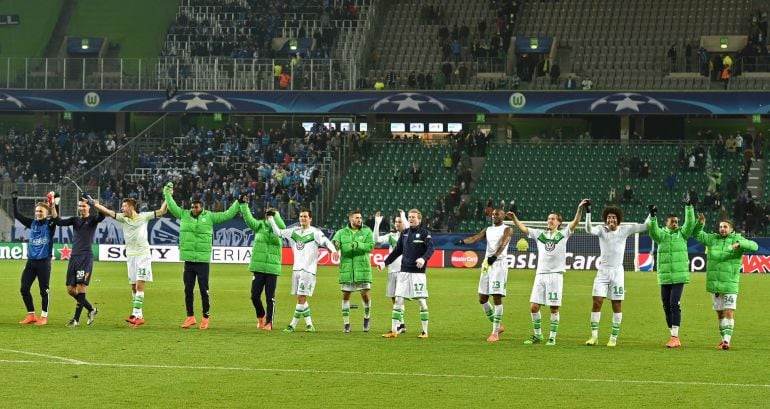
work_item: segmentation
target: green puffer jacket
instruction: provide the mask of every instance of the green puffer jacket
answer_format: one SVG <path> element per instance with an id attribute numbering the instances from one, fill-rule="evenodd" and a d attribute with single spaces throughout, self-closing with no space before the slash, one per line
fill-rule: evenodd
<path id="1" fill-rule="evenodd" d="M 337 249 L 341 252 L 340 261 L 340 267 L 339 284 L 368 282 L 372 283 L 372 273 L 370 261 L 370 254 L 374 247 L 374 242 L 372 230 L 368 227 L 364 226 L 359 230 L 353 230 L 348 226 L 336 232 L 332 239 Z"/>
<path id="2" fill-rule="evenodd" d="M 658 244 L 657 257 L 657 280 L 659 285 L 689 283 L 690 279 L 690 270 L 688 252 L 687 240 L 692 233 L 696 223 L 693 206 L 685 206 L 685 218 L 684 223 L 681 228 L 675 230 L 671 230 L 666 227 L 662 228 L 658 227 L 657 217 L 650 218 L 648 224 L 648 230 L 651 238 Z"/>
<path id="3" fill-rule="evenodd" d="M 163 193 L 168 206 L 168 211 L 176 218 L 180 220 L 179 246 L 180 250 L 180 258 L 182 261 L 210 263 L 213 243 L 213 229 L 214 225 L 232 219 L 240 211 L 236 202 L 225 212 L 212 212 L 205 210 L 200 213 L 197 217 L 193 217 L 190 210 L 185 210 L 178 206 L 167 188 L 163 188 Z"/>
<path id="4" fill-rule="evenodd" d="M 758 250 L 758 244 L 751 240 L 746 239 L 737 233 L 733 232 L 725 237 L 718 233 L 707 233 L 702 230 L 702 225 L 698 224 L 694 233 L 695 239 L 706 246 L 707 258 L 706 290 L 710 293 L 731 294 L 738 294 L 743 255 L 744 252 L 752 252 Z M 734 250 L 730 247 L 736 242 L 740 244 L 739 248 Z"/>
<path id="5" fill-rule="evenodd" d="M 244 203 L 239 206 L 248 227 L 254 231 L 254 239 L 251 254 L 251 258 L 248 269 L 251 272 L 258 272 L 280 276 L 281 272 L 282 250 L 282 242 L 281 238 L 273 233 L 270 223 L 266 220 L 256 220 L 251 213 L 248 204 Z M 273 217 L 278 227 L 283 230 L 286 227 L 284 222 L 276 211 Z"/>

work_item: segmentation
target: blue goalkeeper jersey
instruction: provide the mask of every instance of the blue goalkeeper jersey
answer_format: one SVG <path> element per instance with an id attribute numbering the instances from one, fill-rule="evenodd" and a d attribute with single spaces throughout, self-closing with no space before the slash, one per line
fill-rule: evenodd
<path id="1" fill-rule="evenodd" d="M 22 223 L 26 227 L 30 229 L 28 248 L 28 260 L 42 260 L 51 258 L 53 251 L 53 238 L 56 225 L 53 218 L 49 216 L 40 221 L 23 216 L 17 209 L 16 201 L 14 201 L 14 217 Z"/>

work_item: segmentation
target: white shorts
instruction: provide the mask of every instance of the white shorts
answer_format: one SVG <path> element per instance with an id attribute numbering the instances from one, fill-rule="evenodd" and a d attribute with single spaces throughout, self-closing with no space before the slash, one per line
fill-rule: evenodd
<path id="1" fill-rule="evenodd" d="M 316 277 L 315 275 L 302 270 L 299 271 L 295 270 L 292 275 L 292 284 L 291 295 L 297 295 L 312 296 L 315 288 L 316 282 Z"/>
<path id="2" fill-rule="evenodd" d="M 622 266 L 617 267 L 605 268 L 599 268 L 593 284 L 592 296 L 607 298 L 611 300 L 624 300 L 624 270 Z"/>
<path id="3" fill-rule="evenodd" d="M 391 298 L 396 296 L 396 289 L 398 278 L 399 272 L 388 271 L 388 275 L 386 292 L 386 296 Z"/>
<path id="4" fill-rule="evenodd" d="M 482 272 L 480 276 L 478 288 L 478 293 L 484 295 L 499 295 L 506 296 L 508 269 L 506 260 L 502 259 L 497 261 L 490 266 L 486 273 Z"/>
<path id="5" fill-rule="evenodd" d="M 551 306 L 561 306 L 563 291 L 563 273 L 549 273 L 545 274 L 536 274 L 530 298 L 530 303 Z"/>
<path id="6" fill-rule="evenodd" d="M 399 272 L 398 275 L 395 296 L 407 299 L 411 299 L 428 298 L 427 279 L 425 273 L 413 273 Z"/>
<path id="7" fill-rule="evenodd" d="M 129 283 L 134 284 L 138 281 L 152 282 L 153 280 L 151 262 L 151 256 L 128 256 L 127 259 L 128 275 Z"/>
<path id="8" fill-rule="evenodd" d="M 358 282 L 356 283 L 346 283 L 340 284 L 341 291 L 346 292 L 355 292 L 363 290 L 367 290 L 371 289 L 371 283 L 367 282 Z"/>
<path id="9" fill-rule="evenodd" d="M 716 294 L 712 294 L 713 304 L 713 310 L 718 311 L 722 311 L 728 309 L 733 310 L 737 310 L 737 302 L 738 294 L 714 293 Z"/>

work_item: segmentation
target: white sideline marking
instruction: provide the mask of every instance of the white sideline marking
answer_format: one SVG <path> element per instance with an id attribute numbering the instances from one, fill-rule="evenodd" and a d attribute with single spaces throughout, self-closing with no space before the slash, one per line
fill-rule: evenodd
<path id="1" fill-rule="evenodd" d="M 0 348 L 0 351 L 14 353 L 47 358 L 53 359 L 65 362 L 70 364 L 81 365 L 86 365 L 90 363 L 79 360 L 56 356 L 39 353 L 25 351 L 5 349 Z M 38 362 L 36 361 L 18 361 L 21 362 Z"/>
<path id="2" fill-rule="evenodd" d="M 46 361 L 12 360 L 0 359 L 0 363 L 7 364 L 49 364 L 123 368 L 162 369 L 205 370 L 252 372 L 267 372 L 346 375 L 398 377 L 422 377 L 468 379 L 499 380 L 535 381 L 591 383 L 641 384 L 660 385 L 703 386 L 757 388 L 770 388 L 770 384 L 753 384 L 683 381 L 635 380 L 604 379 L 592 378 L 527 377 L 499 375 L 482 375 L 448 374 L 398 372 L 327 370 L 274 368 L 225 367 L 221 366 L 194 366 L 172 365 L 142 364 L 104 363 L 87 362 L 55 356 L 12 350 L 0 349 L 1 351 L 33 355 L 55 359 L 58 361 Z"/>

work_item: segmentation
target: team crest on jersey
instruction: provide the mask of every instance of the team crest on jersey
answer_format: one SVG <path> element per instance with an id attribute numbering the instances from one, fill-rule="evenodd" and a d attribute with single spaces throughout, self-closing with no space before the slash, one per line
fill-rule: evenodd
<path id="1" fill-rule="evenodd" d="M 416 234 L 416 238 L 420 238 L 420 234 L 418 234 L 420 233 Z"/>
<path id="2" fill-rule="evenodd" d="M 537 240 L 544 244 L 544 247 L 547 252 L 551 252 L 555 249 L 557 244 L 565 237 L 561 232 L 557 231 L 551 239 L 547 238 L 544 233 L 540 234 Z"/>
<path id="3" fill-rule="evenodd" d="M 302 250 L 305 246 L 305 242 L 301 241 L 297 241 L 296 244 L 297 251 L 298 250 Z"/>

